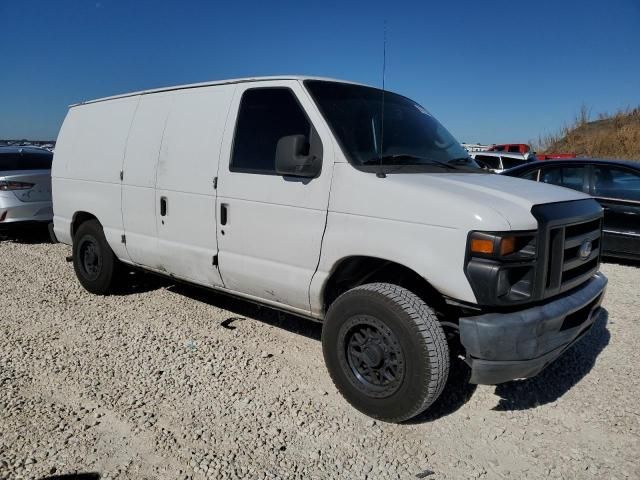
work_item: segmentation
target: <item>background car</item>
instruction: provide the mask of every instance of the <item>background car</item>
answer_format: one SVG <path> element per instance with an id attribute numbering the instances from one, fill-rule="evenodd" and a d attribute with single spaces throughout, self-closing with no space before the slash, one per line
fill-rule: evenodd
<path id="1" fill-rule="evenodd" d="M 492 152 L 522 153 L 523 154 L 531 152 L 531 147 L 526 144 L 496 144 L 487 149 L 487 151 Z"/>
<path id="2" fill-rule="evenodd" d="M 617 160 L 585 159 L 572 159 L 570 160 L 550 160 L 522 166 L 506 171 L 503 174 L 562 186 L 587 193 L 595 197 L 604 208 L 603 241 L 603 254 L 608 256 L 635 259 L 640 259 L 640 162 Z"/>
<path id="3" fill-rule="evenodd" d="M 53 153 L 47 150 L 33 147 L 0 147 L 0 228 L 5 229 L 10 226 L 22 225 L 24 223 L 51 222 L 53 215 L 51 191 L 51 169 Z"/>
<path id="4" fill-rule="evenodd" d="M 496 152 L 473 152 L 469 155 L 482 167 L 488 169 L 496 173 L 500 173 L 505 170 L 536 160 L 535 156 L 532 154 L 528 154 Z"/>

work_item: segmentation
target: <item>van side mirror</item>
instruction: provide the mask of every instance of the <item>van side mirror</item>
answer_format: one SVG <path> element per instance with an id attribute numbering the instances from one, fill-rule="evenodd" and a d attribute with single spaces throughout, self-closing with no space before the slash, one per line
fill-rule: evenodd
<path id="1" fill-rule="evenodd" d="M 291 135 L 280 138 L 277 144 L 276 150 L 275 167 L 278 174 L 286 176 L 292 176 L 312 178 L 318 175 L 321 169 L 321 153 L 318 155 L 310 145 L 308 138 L 304 135 Z"/>

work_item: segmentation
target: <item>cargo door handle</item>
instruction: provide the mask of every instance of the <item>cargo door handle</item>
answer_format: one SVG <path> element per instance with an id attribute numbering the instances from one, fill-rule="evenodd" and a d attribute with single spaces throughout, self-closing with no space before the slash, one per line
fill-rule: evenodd
<path id="1" fill-rule="evenodd" d="M 221 204 L 220 219 L 220 224 L 222 225 L 226 225 L 228 220 L 228 205 L 224 203 Z"/>
<path id="2" fill-rule="evenodd" d="M 163 197 L 160 198 L 160 215 L 164 217 L 167 213 L 167 198 L 163 196 Z"/>

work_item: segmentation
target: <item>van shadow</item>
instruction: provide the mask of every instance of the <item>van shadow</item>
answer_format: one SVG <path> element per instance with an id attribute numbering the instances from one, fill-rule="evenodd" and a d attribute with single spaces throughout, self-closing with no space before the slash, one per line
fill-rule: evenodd
<path id="1" fill-rule="evenodd" d="M 538 407 L 556 401 L 586 376 L 593 367 L 599 355 L 609 343 L 611 335 L 607 328 L 608 318 L 608 313 L 605 309 L 601 309 L 600 314 L 589 332 L 559 358 L 539 374 L 531 379 L 510 382 L 502 384 L 496 386 L 495 393 L 501 398 L 493 410 L 500 411 L 524 410 Z"/>
<path id="2" fill-rule="evenodd" d="M 636 267 L 640 267 L 640 259 L 630 259 L 614 257 L 609 257 L 603 256 L 601 262 L 607 264 L 611 264 L 625 266 Z"/>
<path id="3" fill-rule="evenodd" d="M 176 282 L 172 279 L 150 273 L 134 268 L 126 268 L 119 274 L 120 278 L 111 294 L 117 296 L 124 296 L 144 293 L 173 286 Z"/>
<path id="4" fill-rule="evenodd" d="M 450 356 L 450 367 L 449 376 L 442 393 L 438 398 L 426 411 L 403 423 L 409 425 L 427 423 L 432 422 L 456 412 L 470 400 L 478 386 L 469 382 L 471 371 L 468 365 L 453 352 Z"/>
<path id="5" fill-rule="evenodd" d="M 248 318 L 315 340 L 320 341 L 321 337 L 322 325 L 318 322 L 313 321 L 306 318 L 279 311 L 273 308 L 265 307 L 237 298 L 181 283 L 177 283 L 168 287 L 168 290 L 206 304 L 229 311 L 233 314 L 220 323 L 221 327 L 231 330 L 237 328 L 238 323 Z"/>
<path id="6" fill-rule="evenodd" d="M 0 229 L 0 243 L 5 242 L 24 244 L 40 244 L 51 243 L 51 241 L 48 230 L 47 225 L 26 225 L 24 226 L 6 226 Z"/>

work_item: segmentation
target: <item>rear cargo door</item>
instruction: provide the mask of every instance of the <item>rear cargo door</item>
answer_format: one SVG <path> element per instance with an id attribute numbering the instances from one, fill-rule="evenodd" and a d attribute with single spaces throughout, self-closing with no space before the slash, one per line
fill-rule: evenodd
<path id="1" fill-rule="evenodd" d="M 155 185 L 158 159 L 163 135 L 171 103 L 171 95 L 167 92 L 141 96 L 134 117 L 128 138 L 122 174 L 122 213 L 126 242 L 126 248 L 130 258 L 135 264 L 155 268 L 158 252 L 158 235 L 156 221 L 156 206 Z"/>

